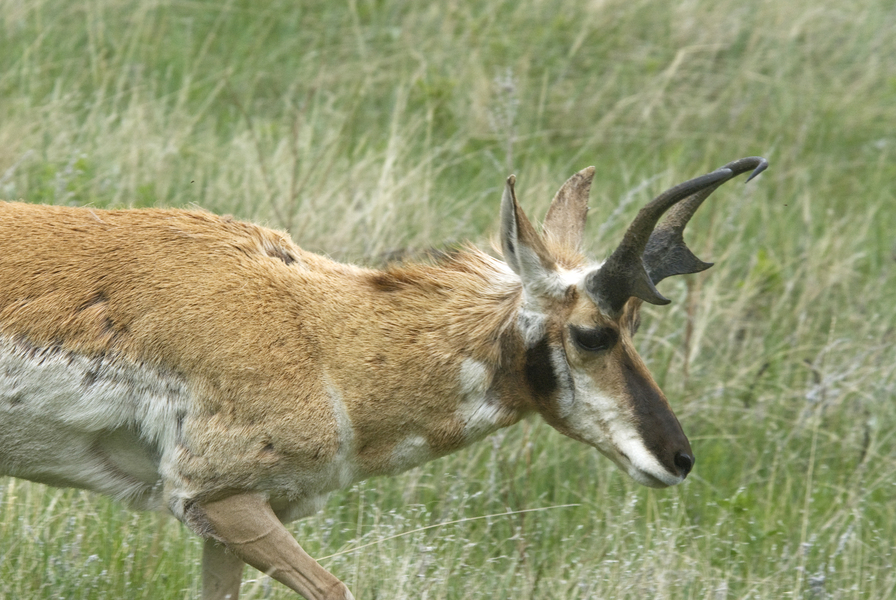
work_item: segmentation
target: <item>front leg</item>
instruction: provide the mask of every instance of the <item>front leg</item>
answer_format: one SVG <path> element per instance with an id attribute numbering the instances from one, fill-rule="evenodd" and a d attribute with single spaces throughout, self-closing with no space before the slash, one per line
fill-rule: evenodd
<path id="1" fill-rule="evenodd" d="M 226 550 L 225 546 L 214 539 L 205 539 L 202 562 L 202 600 L 238 600 L 244 564 L 242 560 Z"/>
<path id="2" fill-rule="evenodd" d="M 208 526 L 210 537 L 224 544 L 233 555 L 299 593 L 308 600 L 355 600 L 345 585 L 322 567 L 302 549 L 276 516 L 265 497 L 254 493 L 246 493 L 211 502 L 201 503 L 193 507 L 192 521 L 201 520 Z M 214 584 L 204 583 L 204 596 L 206 587 Z M 210 576 L 204 567 L 204 577 Z"/>

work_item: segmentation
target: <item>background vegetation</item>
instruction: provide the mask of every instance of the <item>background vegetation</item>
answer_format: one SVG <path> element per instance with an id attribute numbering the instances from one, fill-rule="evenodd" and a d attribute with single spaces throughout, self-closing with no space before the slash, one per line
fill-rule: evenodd
<path id="1" fill-rule="evenodd" d="M 749 186 L 729 182 L 696 217 L 688 238 L 699 256 L 718 262 L 708 273 L 662 284 L 673 305 L 647 311 L 638 344 L 692 439 L 698 464 L 686 484 L 660 492 L 636 486 L 601 456 L 534 421 L 501 432 L 475 447 L 392 479 L 375 479 L 333 496 L 323 512 L 293 526 L 310 554 L 322 557 L 381 539 L 381 544 L 321 561 L 349 584 L 359 600 L 410 598 L 702 598 L 896 598 L 896 353 L 894 349 L 896 122 L 896 9 L 890 0 L 679 0 L 522 0 L 494 2 L 172 0 L 0 0 L 0 196 L 34 202 L 104 206 L 199 206 L 287 229 L 303 247 L 375 265 L 394 253 L 486 238 L 494 231 L 502 179 L 513 170 L 525 208 L 540 218 L 556 188 L 577 169 L 597 165 L 588 242 L 594 256 L 607 254 L 638 207 L 662 189 L 742 156 L 765 155 L 773 166 Z M 171 518 L 135 514 L 89 493 L 0 478 L 0 598 L 197 598 L 200 542 Z M 284 587 L 247 568 L 244 598 L 293 598 Z M 439 522 L 567 504 L 576 506 L 465 521 L 385 540 Z"/>

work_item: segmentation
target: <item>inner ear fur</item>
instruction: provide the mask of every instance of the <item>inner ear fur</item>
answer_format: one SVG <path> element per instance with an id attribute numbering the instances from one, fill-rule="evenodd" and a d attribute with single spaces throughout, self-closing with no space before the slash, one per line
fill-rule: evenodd
<path id="1" fill-rule="evenodd" d="M 624 308 L 621 317 L 621 324 L 628 329 L 632 336 L 636 333 L 640 325 L 640 310 L 644 300 L 634 297 L 629 299 Z"/>
<path id="2" fill-rule="evenodd" d="M 590 191 L 595 171 L 594 167 L 590 166 L 573 175 L 558 190 L 547 212 L 543 226 L 544 236 L 550 251 L 558 256 L 559 262 L 573 262 L 568 267 L 573 268 L 581 263 L 583 259 L 581 255 Z"/>
<path id="3" fill-rule="evenodd" d="M 511 175 L 507 180 L 502 200 L 501 215 L 501 245 L 505 261 L 524 281 L 541 278 L 556 268 L 556 263 L 541 237 L 535 229 L 519 205 L 515 195 L 515 176 Z"/>

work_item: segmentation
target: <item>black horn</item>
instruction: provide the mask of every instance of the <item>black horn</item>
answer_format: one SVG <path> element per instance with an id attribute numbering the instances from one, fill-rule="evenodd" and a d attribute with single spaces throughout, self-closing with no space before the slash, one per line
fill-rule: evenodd
<path id="1" fill-rule="evenodd" d="M 706 175 L 692 179 L 667 190 L 641 209 L 627 230 L 621 243 L 602 266 L 586 278 L 586 290 L 603 309 L 612 315 L 619 314 L 629 297 L 636 297 L 654 304 L 667 304 L 671 302 L 657 291 L 655 284 L 669 275 L 699 271 L 711 266 L 696 258 L 684 244 L 682 234 L 684 226 L 705 198 L 724 182 L 750 168 L 754 169 L 753 177 L 766 168 L 767 162 L 760 158 L 751 157 L 735 161 Z M 686 207 L 676 210 L 657 228 L 658 221 L 669 209 L 687 199 Z"/>

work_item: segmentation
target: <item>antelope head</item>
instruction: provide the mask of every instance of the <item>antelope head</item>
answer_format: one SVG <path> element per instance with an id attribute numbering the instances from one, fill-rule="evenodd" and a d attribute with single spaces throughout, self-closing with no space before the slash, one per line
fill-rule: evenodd
<path id="1" fill-rule="evenodd" d="M 679 484 L 692 469 L 695 460 L 690 444 L 671 408 L 634 347 L 633 338 L 638 328 L 641 303 L 669 304 L 655 286 L 667 276 L 700 272 L 712 265 L 698 259 L 683 242 L 683 229 L 704 200 L 722 183 L 751 169 L 750 180 L 768 166 L 764 158 L 750 157 L 734 161 L 717 170 L 671 188 L 642 208 L 609 258 L 601 264 L 589 264 L 580 252 L 594 167 L 585 168 L 567 181 L 558 191 L 548 211 L 540 236 L 518 205 L 514 191 L 515 177 L 509 177 L 503 196 L 501 214 L 501 242 L 504 258 L 523 283 L 523 300 L 516 324 L 525 350 L 525 374 L 538 412 L 559 432 L 595 447 L 638 482 L 654 488 Z"/>

